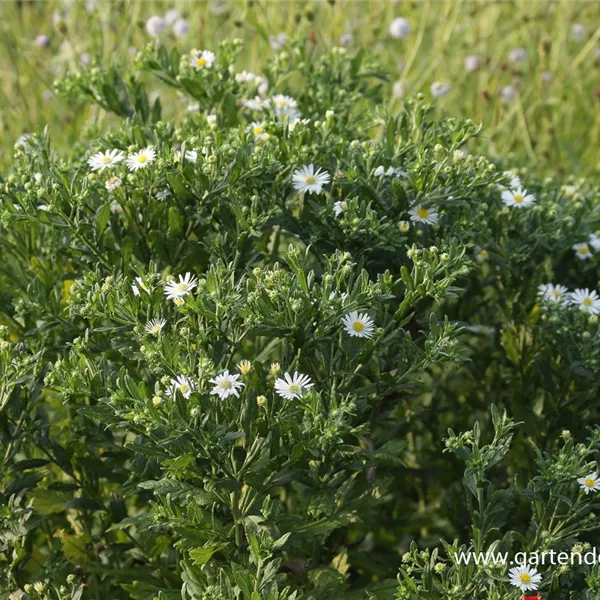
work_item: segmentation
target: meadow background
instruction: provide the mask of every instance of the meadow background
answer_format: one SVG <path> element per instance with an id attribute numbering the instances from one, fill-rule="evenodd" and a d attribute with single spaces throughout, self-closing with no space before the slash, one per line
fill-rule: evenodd
<path id="1" fill-rule="evenodd" d="M 421 92 L 430 97 L 433 82 L 448 84 L 449 92 L 438 100 L 438 113 L 467 118 L 485 125 L 485 135 L 472 150 L 504 159 L 511 166 L 554 170 L 559 174 L 598 175 L 597 140 L 600 133 L 600 16 L 597 2 L 548 1 L 484 2 L 462 0 L 410 2 L 340 1 L 316 2 L 266 2 L 223 0 L 170 3 L 134 0 L 115 2 L 93 0 L 72 2 L 3 0 L 0 28 L 0 147 L 3 152 L 0 164 L 6 165 L 14 142 L 23 134 L 49 125 L 54 144 L 62 150 L 71 147 L 85 129 L 89 133 L 106 127 L 108 116 L 99 108 L 70 104 L 55 93 L 53 84 L 60 76 L 94 63 L 132 64 L 137 50 L 153 39 L 145 25 L 151 16 L 186 20 L 190 30 L 178 37 L 168 23 L 159 40 L 184 51 L 196 47 L 216 48 L 219 41 L 237 36 L 246 42 L 241 62 L 249 69 L 258 68 L 263 58 L 278 48 L 276 36 L 309 38 L 316 54 L 343 42 L 351 50 L 364 46 L 389 68 L 394 85 L 388 101 L 392 110 L 399 97 Z M 163 100 L 165 118 L 184 113 L 187 103 L 165 89 Z M 399 16 L 408 20 L 409 32 L 401 39 L 394 39 L 388 30 L 392 21 Z"/>

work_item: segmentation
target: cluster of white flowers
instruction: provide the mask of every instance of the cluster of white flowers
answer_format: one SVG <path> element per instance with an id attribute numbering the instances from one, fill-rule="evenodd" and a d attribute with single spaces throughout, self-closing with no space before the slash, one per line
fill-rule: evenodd
<path id="1" fill-rule="evenodd" d="M 277 94 L 269 101 L 274 111 L 276 116 L 279 120 L 291 123 L 300 119 L 301 117 L 301 113 L 298 108 L 298 104 L 296 100 L 288 96 L 281 94 Z"/>
<path id="2" fill-rule="evenodd" d="M 543 284 L 538 287 L 538 295 L 542 301 L 548 304 L 561 304 L 576 307 L 582 311 L 592 315 L 596 315 L 600 314 L 600 298 L 595 290 L 590 291 L 588 288 L 579 288 L 570 293 L 564 285 L 555 285 L 550 283 L 548 284 Z"/>
<path id="3" fill-rule="evenodd" d="M 246 108 L 253 111 L 259 111 L 272 110 L 276 117 L 279 121 L 287 123 L 291 126 L 300 121 L 302 115 L 298 107 L 297 101 L 292 97 L 282 94 L 278 94 L 270 98 L 264 98 L 260 96 L 256 96 L 252 99 L 246 99 L 242 101 L 242 105 Z"/>
<path id="4" fill-rule="evenodd" d="M 267 79 L 263 76 L 254 74 L 254 73 L 244 70 L 239 73 L 236 73 L 235 78 L 236 82 L 244 84 L 250 84 L 258 89 L 259 97 L 264 97 L 268 91 L 269 85 Z"/>
<path id="5" fill-rule="evenodd" d="M 176 38 L 181 38 L 188 34 L 190 29 L 190 25 L 188 21 L 183 18 L 179 10 L 175 9 L 171 9 L 166 14 L 164 18 L 158 15 L 151 16 L 146 23 L 146 31 L 150 36 L 155 38 L 160 36 L 165 30 L 167 26 L 170 27 Z"/>
<path id="6" fill-rule="evenodd" d="M 249 360 L 243 360 L 238 364 L 239 374 L 234 374 L 226 370 L 209 380 L 214 386 L 210 393 L 224 400 L 232 395 L 239 397 L 239 391 L 245 384 L 239 381 L 240 377 L 246 375 L 251 371 L 252 365 Z M 293 376 L 286 372 L 282 378 L 277 378 L 274 385 L 276 393 L 283 398 L 290 400 L 302 397 L 303 393 L 314 385 L 309 376 L 294 371 Z M 354 310 L 344 316 L 341 320 L 343 328 L 348 335 L 359 338 L 369 339 L 374 336 L 375 326 L 374 320 L 365 312 L 361 313 Z M 172 299 L 177 304 L 181 304 L 184 297 L 192 293 L 198 284 L 198 279 L 188 272 L 177 280 L 168 281 L 164 288 L 164 293 L 167 299 Z M 166 392 L 168 397 L 173 397 L 177 391 L 187 400 L 197 388 L 197 384 L 190 378 L 182 374 L 172 379 Z M 149 335 L 159 336 L 166 324 L 166 319 L 156 318 L 148 322 L 143 328 Z M 150 290 L 141 277 L 136 277 L 135 283 L 131 284 L 135 296 L 139 296 L 141 288 L 149 294 Z M 270 371 L 275 374 L 279 371 L 279 365 L 275 362 Z"/>
<path id="7" fill-rule="evenodd" d="M 156 156 L 155 150 L 151 145 L 146 148 L 128 156 L 126 156 L 121 150 L 115 149 L 97 153 L 90 157 L 87 162 L 92 171 L 103 171 L 115 166 L 124 160 L 127 166 L 132 172 L 144 168 L 155 160 Z M 117 178 L 107 181 L 106 187 L 110 191 L 120 186 L 121 180 Z"/>

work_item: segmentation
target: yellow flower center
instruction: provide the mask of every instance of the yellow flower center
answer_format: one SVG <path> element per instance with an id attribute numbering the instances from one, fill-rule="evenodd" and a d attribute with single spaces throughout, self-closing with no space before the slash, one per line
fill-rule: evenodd
<path id="1" fill-rule="evenodd" d="M 364 331 L 365 327 L 364 323 L 360 321 L 355 321 L 352 325 L 353 330 L 357 332 L 361 332 Z"/>
<path id="2" fill-rule="evenodd" d="M 240 366 L 240 370 L 242 374 L 246 374 L 250 371 L 251 367 L 249 364 L 243 364 Z"/>
<path id="3" fill-rule="evenodd" d="M 220 385 L 222 389 L 228 390 L 232 388 L 232 384 L 231 381 L 227 380 L 223 380 Z"/>
<path id="4" fill-rule="evenodd" d="M 289 385 L 289 392 L 292 394 L 299 394 L 301 391 L 301 387 L 297 384 L 295 384 L 293 383 Z"/>
<path id="5" fill-rule="evenodd" d="M 276 102 L 276 105 L 281 108 L 285 106 L 286 105 L 286 101 L 282 99 L 278 99 Z"/>
<path id="6" fill-rule="evenodd" d="M 111 161 L 111 157 L 109 156 L 103 156 L 102 159 L 102 163 L 105 164 L 109 164 Z"/>
<path id="7" fill-rule="evenodd" d="M 515 194 L 513 197 L 515 203 L 519 203 L 523 202 L 524 198 L 524 196 L 520 194 Z"/>
<path id="8" fill-rule="evenodd" d="M 521 583 L 525 584 L 529 584 L 531 582 L 532 576 L 527 573 L 523 573 L 521 574 L 520 575 L 520 579 Z"/>
<path id="9" fill-rule="evenodd" d="M 315 184 L 316 180 L 316 177 L 313 175 L 308 175 L 305 179 L 305 183 L 309 185 L 311 185 Z"/>
<path id="10" fill-rule="evenodd" d="M 256 135 L 261 135 L 263 132 L 263 127 L 259 126 L 257 126 L 253 128 L 253 133 Z"/>
<path id="11" fill-rule="evenodd" d="M 406 223 L 402 223 L 400 226 L 400 231 L 403 233 L 408 231 L 409 229 L 409 225 Z"/>
<path id="12" fill-rule="evenodd" d="M 179 391 L 183 394 L 188 393 L 186 392 L 190 391 L 190 386 L 186 383 L 180 383 L 178 387 Z"/>
<path id="13" fill-rule="evenodd" d="M 418 217 L 423 219 L 428 218 L 429 214 L 429 212 L 427 209 L 423 208 L 419 208 L 417 211 L 417 215 Z"/>
<path id="14" fill-rule="evenodd" d="M 561 296 L 561 292 L 559 290 L 555 289 L 553 289 L 551 293 L 553 297 L 557 298 Z"/>
<path id="15" fill-rule="evenodd" d="M 594 487 L 596 482 L 595 481 L 595 480 L 590 477 L 586 477 L 585 480 L 585 485 L 588 487 Z"/>
<path id="16" fill-rule="evenodd" d="M 585 297 L 583 300 L 583 305 L 588 307 L 592 305 L 593 303 L 593 301 L 591 297 Z"/>
<path id="17" fill-rule="evenodd" d="M 148 159 L 146 155 L 141 155 L 137 157 L 137 162 L 141 164 L 144 164 Z"/>
<path id="18" fill-rule="evenodd" d="M 578 252 L 583 255 L 585 255 L 589 253 L 590 252 L 588 246 L 582 246 L 578 248 Z"/>
<path id="19" fill-rule="evenodd" d="M 187 284 L 182 282 L 180 283 L 178 283 L 176 287 L 177 291 L 182 292 L 187 291 Z"/>
<path id="20" fill-rule="evenodd" d="M 195 63 L 197 67 L 203 67 L 205 66 L 207 61 L 206 60 L 204 57 L 198 57 Z"/>

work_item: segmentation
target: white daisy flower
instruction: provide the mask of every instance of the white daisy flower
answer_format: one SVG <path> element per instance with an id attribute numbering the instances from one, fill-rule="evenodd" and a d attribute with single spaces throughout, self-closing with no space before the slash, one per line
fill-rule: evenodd
<path id="1" fill-rule="evenodd" d="M 181 298 L 191 293 L 193 289 L 197 287 L 197 279 L 189 271 L 183 276 L 179 275 L 179 281 L 177 282 L 174 280 L 167 283 L 164 290 L 164 293 L 167 299 L 174 299 Z"/>
<path id="2" fill-rule="evenodd" d="M 595 290 L 590 291 L 587 287 L 583 289 L 576 289 L 570 294 L 569 299 L 571 305 L 579 307 L 579 309 L 590 314 L 595 315 L 600 314 L 600 298 Z"/>
<path id="3" fill-rule="evenodd" d="M 333 208 L 334 216 L 337 217 L 341 216 L 346 209 L 347 205 L 346 201 L 336 201 L 334 204 Z"/>
<path id="4" fill-rule="evenodd" d="M 432 225 L 438 222 L 439 218 L 438 213 L 433 210 L 427 208 L 422 205 L 417 205 L 409 211 L 410 219 L 411 221 L 421 223 Z"/>
<path id="5" fill-rule="evenodd" d="M 587 242 L 580 242 L 582 243 L 577 243 L 572 246 L 572 248 L 575 252 L 577 257 L 582 260 L 586 260 L 592 257 L 592 253 Z"/>
<path id="6" fill-rule="evenodd" d="M 545 301 L 553 303 L 561 303 L 565 300 L 568 293 L 568 287 L 559 284 L 555 285 L 550 283 L 548 284 L 541 284 L 538 288 L 538 295 Z"/>
<path id="7" fill-rule="evenodd" d="M 435 97 L 441 97 L 445 96 L 449 93 L 451 89 L 450 85 L 444 82 L 436 81 L 432 83 L 430 88 L 431 94 Z"/>
<path id="8" fill-rule="evenodd" d="M 144 168 L 155 160 L 156 156 L 155 150 L 152 146 L 148 146 L 148 147 L 138 152 L 132 154 L 127 157 L 126 163 L 128 167 L 131 171 L 136 171 Z"/>
<path id="9" fill-rule="evenodd" d="M 112 167 L 120 162 L 125 158 L 125 154 L 119 150 L 114 149 L 104 152 L 99 152 L 90 157 L 87 162 L 92 171 L 102 171 L 111 167 Z"/>
<path id="10" fill-rule="evenodd" d="M 509 570 L 509 580 L 512 586 L 519 588 L 522 591 L 532 591 L 537 590 L 542 579 L 541 575 L 533 568 L 526 565 L 522 565 Z"/>
<path id="11" fill-rule="evenodd" d="M 304 390 L 310 389 L 314 384 L 311 382 L 310 377 L 301 374 L 295 371 L 292 377 L 286 372 L 283 379 L 282 378 L 276 379 L 274 386 L 277 394 L 286 399 L 291 400 L 302 397 Z"/>
<path id="12" fill-rule="evenodd" d="M 346 315 L 342 319 L 342 324 L 344 325 L 344 329 L 350 336 L 369 339 L 373 336 L 375 327 L 373 319 L 366 313 L 358 313 L 357 311 L 353 311 Z"/>
<path id="13" fill-rule="evenodd" d="M 410 229 L 410 222 L 405 220 L 401 220 L 400 222 L 399 220 L 399 229 L 401 233 L 407 233 Z"/>
<path id="14" fill-rule="evenodd" d="M 230 374 L 228 370 L 226 370 L 209 381 L 216 385 L 211 391 L 211 395 L 218 395 L 220 399 L 225 399 L 231 395 L 234 395 L 239 398 L 239 394 L 238 390 L 245 385 L 238 381 L 240 374 Z"/>
<path id="15" fill-rule="evenodd" d="M 166 319 L 153 319 L 147 323 L 144 327 L 145 331 L 150 334 L 156 336 L 160 333 L 166 324 Z"/>
<path id="16" fill-rule="evenodd" d="M 393 20 L 390 24 L 389 29 L 389 33 L 392 38 L 397 39 L 402 39 L 407 36 L 410 30 L 410 25 L 407 19 L 400 17 Z"/>
<path id="17" fill-rule="evenodd" d="M 292 176 L 293 187 L 302 193 L 321 193 L 324 185 L 328 184 L 330 180 L 330 176 L 328 172 L 318 169 L 315 171 L 313 163 L 295 170 Z"/>
<path id="18" fill-rule="evenodd" d="M 246 375 L 247 374 L 251 371 L 252 365 L 250 361 L 248 360 L 242 360 L 237 365 L 239 370 L 242 375 Z"/>
<path id="19" fill-rule="evenodd" d="M 504 190 L 501 195 L 502 200 L 505 205 L 511 207 L 517 207 L 519 208 L 529 206 L 534 203 L 535 203 L 536 199 L 534 195 L 528 194 L 527 190 L 519 189 L 513 189 L 509 190 Z"/>
<path id="20" fill-rule="evenodd" d="M 475 259 L 478 264 L 482 264 L 488 261 L 489 259 L 489 252 L 485 249 L 479 249 L 479 250 L 475 255 Z"/>
<path id="21" fill-rule="evenodd" d="M 215 55 L 212 51 L 206 50 L 198 51 L 200 50 L 192 50 L 190 57 L 190 62 L 191 66 L 198 70 L 206 68 L 211 68 L 215 60 Z"/>
<path id="22" fill-rule="evenodd" d="M 590 244 L 594 250 L 599 251 L 600 249 L 600 238 L 596 233 L 592 233 L 589 237 L 588 239 Z"/>
<path id="23" fill-rule="evenodd" d="M 197 386 L 195 382 L 189 378 L 184 375 L 180 375 L 175 379 L 171 379 L 170 388 L 166 391 L 167 397 L 174 397 L 178 391 L 185 399 L 189 399 L 192 393 L 196 390 Z"/>
<path id="24" fill-rule="evenodd" d="M 584 491 L 587 496 L 590 492 L 595 492 L 600 491 L 600 479 L 598 476 L 597 472 L 593 472 L 582 478 L 577 479 L 577 481 L 580 485 L 581 489 Z"/>
<path id="25" fill-rule="evenodd" d="M 122 181 L 121 178 L 115 176 L 108 179 L 105 183 L 105 187 L 109 192 L 114 190 L 118 188 L 122 185 Z"/>
<path id="26" fill-rule="evenodd" d="M 266 125 L 262 122 L 252 122 L 249 128 L 257 139 L 262 140 L 267 140 L 270 136 L 265 130 Z"/>
<path id="27" fill-rule="evenodd" d="M 156 15 L 149 18 L 146 23 L 146 30 L 148 34 L 152 37 L 159 37 L 165 28 L 166 24 L 165 20 L 159 16 Z"/>

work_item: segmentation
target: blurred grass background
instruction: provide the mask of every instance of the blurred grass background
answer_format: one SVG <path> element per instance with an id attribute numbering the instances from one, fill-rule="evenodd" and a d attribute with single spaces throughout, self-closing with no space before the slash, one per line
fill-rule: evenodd
<path id="1" fill-rule="evenodd" d="M 390 72 L 390 109 L 400 96 L 422 92 L 431 98 L 431 85 L 435 80 L 450 85 L 448 94 L 438 99 L 438 111 L 484 123 L 485 136 L 478 151 L 506 158 L 508 164 L 597 177 L 599 172 L 600 104 L 600 5 L 596 2 L 565 0 L 514 1 L 436 0 L 413 2 L 331 0 L 322 2 L 226 0 L 159 2 L 148 0 L 81 0 L 66 2 L 51 0 L 0 0 L 0 167 L 9 163 L 12 147 L 20 135 L 48 125 L 57 148 L 70 148 L 84 129 L 104 127 L 106 116 L 97 108 L 69 106 L 53 92 L 53 81 L 68 71 L 78 70 L 96 58 L 101 64 L 132 61 L 135 51 L 153 39 L 146 30 L 146 20 L 155 14 L 164 18 L 173 8 L 190 24 L 187 35 L 177 38 L 169 25 L 159 37 L 168 44 L 216 50 L 219 40 L 240 36 L 246 44 L 240 67 L 260 71 L 261 61 L 272 51 L 268 37 L 283 33 L 290 39 L 301 36 L 318 49 L 340 44 L 343 35 L 350 53 L 362 46 L 377 55 Z M 397 17 L 406 18 L 411 29 L 403 39 L 394 39 L 389 32 L 390 23 Z M 524 61 L 511 60 L 519 49 L 526 50 Z M 185 104 L 173 100 L 172 110 L 185 110 Z M 469 71 L 464 64 L 468 56 L 476 57 Z"/>

